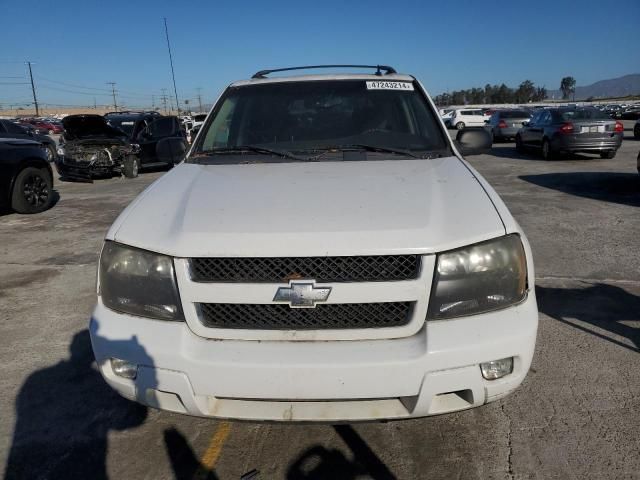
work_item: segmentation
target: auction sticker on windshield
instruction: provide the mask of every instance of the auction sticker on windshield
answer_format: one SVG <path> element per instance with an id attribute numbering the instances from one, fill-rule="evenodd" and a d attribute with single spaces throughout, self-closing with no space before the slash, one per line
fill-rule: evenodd
<path id="1" fill-rule="evenodd" d="M 413 84 L 409 82 L 385 81 L 367 81 L 366 84 L 368 90 L 398 90 L 413 91 L 414 89 Z"/>

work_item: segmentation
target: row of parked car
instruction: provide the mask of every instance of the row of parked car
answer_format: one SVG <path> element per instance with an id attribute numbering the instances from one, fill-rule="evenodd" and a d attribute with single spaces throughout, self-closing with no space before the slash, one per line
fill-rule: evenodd
<path id="1" fill-rule="evenodd" d="M 183 157 L 186 150 L 186 132 L 180 119 L 174 116 L 163 116 L 154 111 L 144 112 L 111 112 L 105 115 L 71 115 L 62 119 L 58 144 L 50 137 L 26 125 L 35 125 L 30 123 L 0 119 L 0 210 L 11 209 L 20 213 L 35 213 L 48 209 L 53 200 L 53 164 L 62 180 L 92 181 L 98 177 L 109 177 L 117 173 L 132 178 L 137 176 L 140 170 L 147 167 L 172 166 Z M 178 139 L 181 141 L 165 142 L 170 148 L 160 146 L 166 139 Z"/>
<path id="2" fill-rule="evenodd" d="M 614 158 L 622 142 L 624 131 L 624 125 L 602 110 L 594 107 L 559 107 L 555 108 L 541 108 L 532 110 L 512 109 L 483 110 L 479 109 L 455 109 L 445 113 L 442 120 L 459 130 L 471 127 L 479 127 L 487 129 L 491 134 L 494 142 L 507 141 L 515 141 L 517 150 L 521 152 L 530 149 L 538 150 L 544 159 L 552 159 L 571 153 L 597 153 L 603 158 Z M 637 121 L 634 131 L 635 138 L 640 138 L 640 125 Z"/>
<path id="3" fill-rule="evenodd" d="M 632 104 L 623 104 L 601 105 L 594 105 L 594 107 L 605 113 L 611 117 L 617 119 L 621 119 L 636 120 L 640 119 L 640 103 L 636 103 Z"/>

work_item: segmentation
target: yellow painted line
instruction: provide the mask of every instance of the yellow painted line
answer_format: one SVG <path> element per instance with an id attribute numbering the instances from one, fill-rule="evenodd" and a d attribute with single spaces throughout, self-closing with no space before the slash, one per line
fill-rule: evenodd
<path id="1" fill-rule="evenodd" d="M 214 468 L 219 458 L 226 439 L 230 433 L 231 425 L 229 422 L 221 422 L 215 431 L 208 447 L 201 459 L 201 464 L 197 475 L 196 473 L 196 478 L 200 477 L 202 473 L 206 473 Z"/>

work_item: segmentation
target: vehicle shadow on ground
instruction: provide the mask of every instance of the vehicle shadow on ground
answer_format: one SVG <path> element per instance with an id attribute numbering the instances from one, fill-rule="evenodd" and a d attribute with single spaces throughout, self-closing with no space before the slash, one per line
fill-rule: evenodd
<path id="1" fill-rule="evenodd" d="M 490 154 L 495 157 L 504 158 L 512 160 L 527 160 L 548 163 L 560 162 L 569 160 L 574 161 L 602 160 L 598 155 L 593 155 L 574 153 L 565 154 L 558 158 L 551 160 L 544 160 L 541 155 L 540 151 L 533 148 L 528 148 L 523 152 L 518 152 L 513 143 L 501 144 L 494 143 L 491 150 Z"/>
<path id="2" fill-rule="evenodd" d="M 602 283 L 590 284 L 584 288 L 556 288 L 536 286 L 536 293 L 539 310 L 551 318 L 635 352 L 640 352 L 640 328 L 627 325 L 621 322 L 640 321 L 640 297 L 632 294 L 619 287 Z M 634 346 L 628 344 L 610 336 L 600 333 L 598 329 L 607 331 L 631 341 Z M 575 319 L 599 328 L 593 329 L 574 322 L 568 319 Z"/>
<path id="3" fill-rule="evenodd" d="M 309 448 L 290 464 L 286 476 L 286 480 L 319 480 L 323 479 L 350 480 L 362 478 L 370 478 L 374 480 L 392 480 L 397 478 L 371 449 L 358 433 L 350 425 L 337 425 L 333 427 L 337 433 L 346 444 L 353 454 L 353 459 L 348 459 L 341 451 L 334 449 L 328 449 L 321 445 L 316 445 Z"/>
<path id="4" fill-rule="evenodd" d="M 543 187 L 557 190 L 564 193 L 592 199 L 632 206 L 640 206 L 640 176 L 636 173 L 602 172 L 569 172 L 565 173 L 552 173 L 520 176 L 519 178 L 536 185 Z"/>
<path id="5" fill-rule="evenodd" d="M 544 162 L 542 158 L 533 151 L 529 152 L 529 151 L 521 153 L 516 150 L 515 144 L 511 143 L 501 144 L 503 143 L 494 143 L 490 152 L 490 155 L 500 158 L 505 158 L 513 160 L 530 160 Z"/>
<path id="6" fill-rule="evenodd" d="M 164 431 L 164 440 L 166 448 L 176 480 L 190 480 L 194 479 L 201 480 L 217 480 L 219 479 L 214 470 L 211 470 L 202 465 L 189 444 L 188 440 L 178 431 L 174 428 L 169 428 Z"/>
<path id="7" fill-rule="evenodd" d="M 58 203 L 60 199 L 60 195 L 58 191 L 54 189 L 52 192 L 52 202 L 50 206 L 47 210 L 51 209 L 52 208 Z M 4 216 L 5 216 L 16 213 L 17 212 L 15 212 L 9 208 L 0 208 L 0 218 Z M 45 212 L 40 212 L 43 213 Z M 39 214 L 34 214 L 37 215 Z"/>
<path id="8" fill-rule="evenodd" d="M 88 330 L 85 329 L 75 334 L 70 344 L 70 357 L 54 365 L 43 368 L 31 374 L 22 386 L 16 400 L 16 421 L 4 479 L 28 479 L 35 478 L 58 479 L 79 478 L 106 479 L 107 438 L 110 431 L 120 431 L 140 426 L 147 418 L 147 408 L 122 398 L 106 384 L 100 373 L 93 368 L 94 359 Z"/>

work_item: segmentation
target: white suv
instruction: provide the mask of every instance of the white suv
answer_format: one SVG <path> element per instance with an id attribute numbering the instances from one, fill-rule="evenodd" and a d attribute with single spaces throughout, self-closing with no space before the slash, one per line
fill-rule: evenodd
<path id="1" fill-rule="evenodd" d="M 492 141 L 485 130 L 464 130 L 451 142 L 425 89 L 413 76 L 397 74 L 391 67 L 377 67 L 376 74 L 336 74 L 269 77 L 269 70 L 230 85 L 218 100 L 185 160 L 150 186 L 122 212 L 107 234 L 99 263 L 98 300 L 89 325 L 96 361 L 106 381 L 123 396 L 162 409 L 194 415 L 259 420 L 306 421 L 346 421 L 419 417 L 466 409 L 497 400 L 515 389 L 525 378 L 533 356 L 538 321 L 531 250 L 523 232 L 493 189 L 461 156 L 484 151 Z M 174 153 L 181 139 L 167 139 L 158 149 Z"/>
<path id="2" fill-rule="evenodd" d="M 485 125 L 485 121 L 491 117 L 483 115 L 483 111 L 480 109 L 455 109 L 453 112 L 449 120 L 450 125 L 458 130 L 462 130 L 466 127 L 479 127 Z"/>

